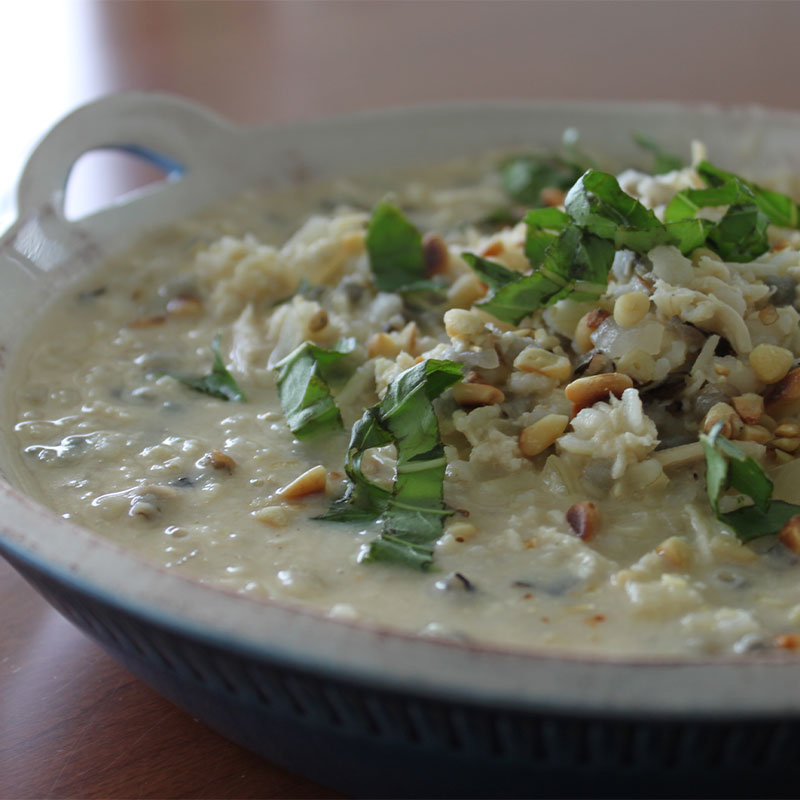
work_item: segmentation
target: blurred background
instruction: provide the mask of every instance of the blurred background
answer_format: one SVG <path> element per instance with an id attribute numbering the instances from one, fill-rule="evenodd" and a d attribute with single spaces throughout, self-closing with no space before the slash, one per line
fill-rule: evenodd
<path id="1" fill-rule="evenodd" d="M 789 0 L 208 0 L 6 0 L 0 3 L 0 66 L 3 106 L 0 158 L 0 229 L 13 219 L 13 186 L 29 151 L 50 126 L 76 106 L 101 95 L 123 89 L 145 89 L 183 94 L 242 124 L 296 120 L 375 107 L 483 98 L 664 100 L 800 108 L 793 67 L 800 27 L 800 3 Z M 150 691 L 59 617 L 4 562 L 0 567 L 0 797 L 334 797 L 333 793 L 271 767 L 216 736 Z M 68 212 L 78 217 L 156 175 L 110 155 L 96 154 L 82 158 L 69 185 Z"/>
<path id="2" fill-rule="evenodd" d="M 473 98 L 617 99 L 699 101 L 797 108 L 800 104 L 790 68 L 800 25 L 800 3 L 789 0 L 305 0 L 28 0 L 1 4 L 0 19 L 5 34 L 0 59 L 5 109 L 0 158 L 0 195 L 7 198 L 2 212 L 9 213 L 8 194 L 32 145 L 58 118 L 83 102 L 108 92 L 137 88 L 179 93 L 201 102 L 240 123 L 293 120 L 372 107 Z M 68 202 L 76 215 L 96 206 L 128 184 L 147 180 L 149 174 L 95 155 L 76 168 Z"/>

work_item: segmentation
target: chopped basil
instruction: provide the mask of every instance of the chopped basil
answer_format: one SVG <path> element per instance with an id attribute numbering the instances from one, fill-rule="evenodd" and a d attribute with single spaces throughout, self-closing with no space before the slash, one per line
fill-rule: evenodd
<path id="1" fill-rule="evenodd" d="M 330 365 L 352 352 L 355 346 L 355 339 L 341 339 L 332 349 L 325 349 L 308 340 L 274 366 L 278 373 L 278 389 L 280 401 L 290 429 L 301 440 L 343 427 L 341 416 L 328 387 L 325 374 Z"/>
<path id="2" fill-rule="evenodd" d="M 697 167 L 698 173 L 713 186 L 719 185 L 735 179 L 747 187 L 754 195 L 755 201 L 759 208 L 769 219 L 771 223 L 781 227 L 798 228 L 800 224 L 800 206 L 788 196 L 778 192 L 764 188 L 731 173 L 725 171 L 703 160 Z"/>
<path id="3" fill-rule="evenodd" d="M 424 254 L 421 235 L 417 229 L 397 207 L 383 201 L 375 207 L 368 226 L 366 244 L 371 269 L 378 289 L 387 292 L 415 292 L 442 289 L 441 283 L 426 279 Z"/>
<path id="4" fill-rule="evenodd" d="M 565 202 L 566 211 L 575 223 L 588 232 L 613 242 L 617 250 L 624 248 L 644 254 L 657 245 L 674 242 L 674 238 L 665 225 L 658 220 L 653 212 L 622 190 L 614 176 L 595 170 L 589 170 L 576 182 L 567 195 Z"/>
<path id="5" fill-rule="evenodd" d="M 543 205 L 541 194 L 544 189 L 553 188 L 567 190 L 583 172 L 584 167 L 552 154 L 545 155 L 520 155 L 507 160 L 500 167 L 500 171 L 503 187 L 511 200 L 521 205 L 532 207 L 538 207 Z"/>
<path id="6" fill-rule="evenodd" d="M 654 157 L 654 163 L 652 171 L 654 175 L 664 174 L 673 171 L 682 169 L 684 166 L 682 159 L 675 155 L 664 151 L 656 141 L 642 133 L 634 131 L 633 136 L 634 142 L 642 149 L 651 153 Z"/>
<path id="7" fill-rule="evenodd" d="M 167 372 L 161 373 L 169 376 L 195 391 L 223 400 L 245 402 L 247 399 L 233 377 L 224 365 L 220 351 L 220 334 L 216 334 L 212 342 L 211 348 L 214 354 L 214 359 L 211 373 L 204 376 L 196 377 Z"/>
<path id="8" fill-rule="evenodd" d="M 382 401 L 366 411 L 352 431 L 345 468 L 349 481 L 347 491 L 320 519 L 339 521 L 360 521 L 382 518 L 383 528 L 380 536 L 368 546 L 363 561 L 392 561 L 426 570 L 432 563 L 432 544 L 441 534 L 444 519 L 452 513 L 445 508 L 442 497 L 446 460 L 432 401 L 450 386 L 461 379 L 461 364 L 431 359 L 409 368 L 390 384 Z M 367 449 L 394 444 L 397 454 L 396 475 L 391 491 L 370 481 L 362 472 L 361 461 Z"/>
<path id="9" fill-rule="evenodd" d="M 700 434 L 700 440 L 706 457 L 706 481 L 709 500 L 717 518 L 732 529 L 740 540 L 744 542 L 766 535 L 777 533 L 786 521 L 800 512 L 800 506 L 771 499 L 773 487 L 772 481 L 756 461 L 719 433 L 722 426 L 721 421 L 707 434 Z M 752 500 L 753 504 L 728 512 L 721 512 L 720 500 L 729 488 L 735 489 Z"/>

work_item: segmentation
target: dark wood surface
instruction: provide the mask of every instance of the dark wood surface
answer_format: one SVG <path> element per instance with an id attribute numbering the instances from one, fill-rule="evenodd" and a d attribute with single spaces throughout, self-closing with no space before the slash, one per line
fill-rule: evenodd
<path id="1" fill-rule="evenodd" d="M 11 185 L 34 141 L 65 112 L 90 98 L 119 89 L 153 89 L 185 94 L 240 122 L 299 119 L 369 107 L 470 98 L 664 99 L 800 107 L 800 94 L 791 87 L 791 65 L 800 23 L 800 2 L 653 1 L 469 2 L 446 1 L 282 2 L 87 2 L 30 2 L 0 4 L 4 41 L 0 53 L 3 81 L 3 147 L 0 153 L 0 198 Z M 51 610 L 4 562 L 0 566 L 0 798 L 255 797 L 280 798 L 335 797 L 334 793 L 274 767 L 232 745 L 155 694 Z M 120 168 L 89 164 L 77 172 L 70 192 L 73 213 L 92 209 L 142 177 Z M 0 217 L 11 213 L 8 200 L 0 205 Z"/>

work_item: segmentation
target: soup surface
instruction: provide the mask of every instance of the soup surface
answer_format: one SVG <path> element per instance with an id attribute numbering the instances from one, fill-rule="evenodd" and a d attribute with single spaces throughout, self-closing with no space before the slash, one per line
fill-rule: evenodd
<path id="1" fill-rule="evenodd" d="M 629 169 L 614 179 L 555 158 L 482 159 L 421 172 L 250 194 L 149 237 L 56 303 L 20 360 L 13 398 L 18 444 L 42 500 L 73 520 L 176 572 L 244 594 L 308 605 L 339 619 L 357 619 L 427 635 L 518 647 L 644 655 L 725 653 L 793 647 L 800 643 L 800 526 L 788 501 L 800 474 L 793 457 L 800 452 L 797 281 L 800 277 L 800 241 L 789 203 L 783 219 L 758 187 L 704 169 L 699 145 L 692 164 L 655 176 Z M 735 510 L 756 503 L 747 519 Z M 547 209 L 525 218 L 532 205 Z"/>

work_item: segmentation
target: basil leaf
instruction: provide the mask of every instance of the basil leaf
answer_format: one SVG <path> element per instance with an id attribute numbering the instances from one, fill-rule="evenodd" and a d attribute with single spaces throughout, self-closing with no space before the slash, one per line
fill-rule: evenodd
<path id="1" fill-rule="evenodd" d="M 319 518 L 340 521 L 373 519 L 383 515 L 383 529 L 380 537 L 368 546 L 363 561 L 398 561 L 425 570 L 432 562 L 432 543 L 440 536 L 444 519 L 452 513 L 443 504 L 443 486 L 446 464 L 437 418 L 431 402 L 450 386 L 461 379 L 461 364 L 431 359 L 420 363 L 402 373 L 390 384 L 382 401 L 367 411 L 353 429 L 345 467 L 349 482 L 347 493 Z M 361 469 L 361 459 L 367 449 L 394 443 L 397 453 L 396 478 L 391 492 L 369 481 Z"/>
<path id="2" fill-rule="evenodd" d="M 588 170 L 569 191 L 565 201 L 565 209 L 575 223 L 599 237 L 613 241 L 617 249 L 625 248 L 644 254 L 657 245 L 674 243 L 674 237 L 652 212 L 633 197 L 623 191 L 614 176 L 595 170 Z"/>
<path id="3" fill-rule="evenodd" d="M 298 439 L 303 440 L 332 430 L 341 429 L 343 425 L 339 410 L 334 401 L 325 379 L 325 373 L 330 365 L 351 352 L 355 346 L 355 339 L 342 339 L 331 349 L 326 349 L 308 341 L 298 347 L 275 366 L 278 371 L 278 389 L 280 401 L 290 429 Z"/>
<path id="4" fill-rule="evenodd" d="M 706 479 L 709 501 L 718 519 L 733 529 L 739 539 L 745 542 L 766 535 L 777 533 L 785 522 L 800 511 L 800 506 L 771 499 L 773 487 L 772 481 L 756 461 L 719 433 L 722 426 L 721 421 L 707 434 L 701 434 L 700 439 L 706 458 Z M 730 487 L 752 499 L 753 504 L 727 513 L 720 512 L 720 499 Z"/>
<path id="5" fill-rule="evenodd" d="M 748 188 L 752 193 L 759 208 L 769 219 L 771 223 L 781 227 L 798 228 L 800 224 L 800 206 L 791 198 L 781 193 L 761 187 L 734 174 L 726 171 L 703 160 L 697 167 L 698 173 L 707 181 L 713 185 L 736 179 Z"/>
<path id="6" fill-rule="evenodd" d="M 633 141 L 642 149 L 651 153 L 654 157 L 654 163 L 652 171 L 654 175 L 664 174 L 673 171 L 682 169 L 684 165 L 682 159 L 675 155 L 664 151 L 656 141 L 642 133 L 638 132 L 633 132 Z"/>
<path id="7" fill-rule="evenodd" d="M 759 509 L 754 505 L 749 506 L 724 514 L 720 518 L 724 523 L 730 526 L 741 541 L 747 542 L 763 536 L 777 533 L 787 521 L 800 512 L 800 506 L 780 501 L 773 501 L 765 512 Z"/>
<path id="8" fill-rule="evenodd" d="M 730 175 L 714 169 L 699 172 L 712 185 L 705 189 L 687 189 L 676 194 L 665 209 L 665 220 L 669 223 L 676 223 L 694 218 L 703 207 L 729 206 L 723 218 L 717 224 L 707 220 L 699 220 L 704 224 L 706 237 L 705 244 L 727 261 L 740 262 L 750 261 L 770 249 L 767 234 L 770 217 L 760 209 L 756 196 L 746 183 L 733 174 L 723 180 L 722 175 Z"/>
<path id="9" fill-rule="evenodd" d="M 377 288 L 382 291 L 396 292 L 410 286 L 409 292 L 419 290 L 421 281 L 427 283 L 421 234 L 399 209 L 389 203 L 383 202 L 377 205 L 373 211 L 367 230 L 366 245 L 370 264 Z M 431 288 L 427 284 L 420 288 Z"/>
<path id="10" fill-rule="evenodd" d="M 500 168 L 501 179 L 504 189 L 512 201 L 524 206 L 537 207 L 542 205 L 541 192 L 548 188 L 568 189 L 581 174 L 584 168 L 555 155 L 520 155 L 505 161 Z"/>
<path id="11" fill-rule="evenodd" d="M 191 389 L 225 401 L 231 401 L 246 402 L 246 397 L 233 377 L 224 365 L 220 351 L 221 334 L 217 334 L 212 341 L 211 347 L 214 357 L 211 373 L 204 376 L 196 377 L 167 372 L 161 373 L 169 376 Z"/>

